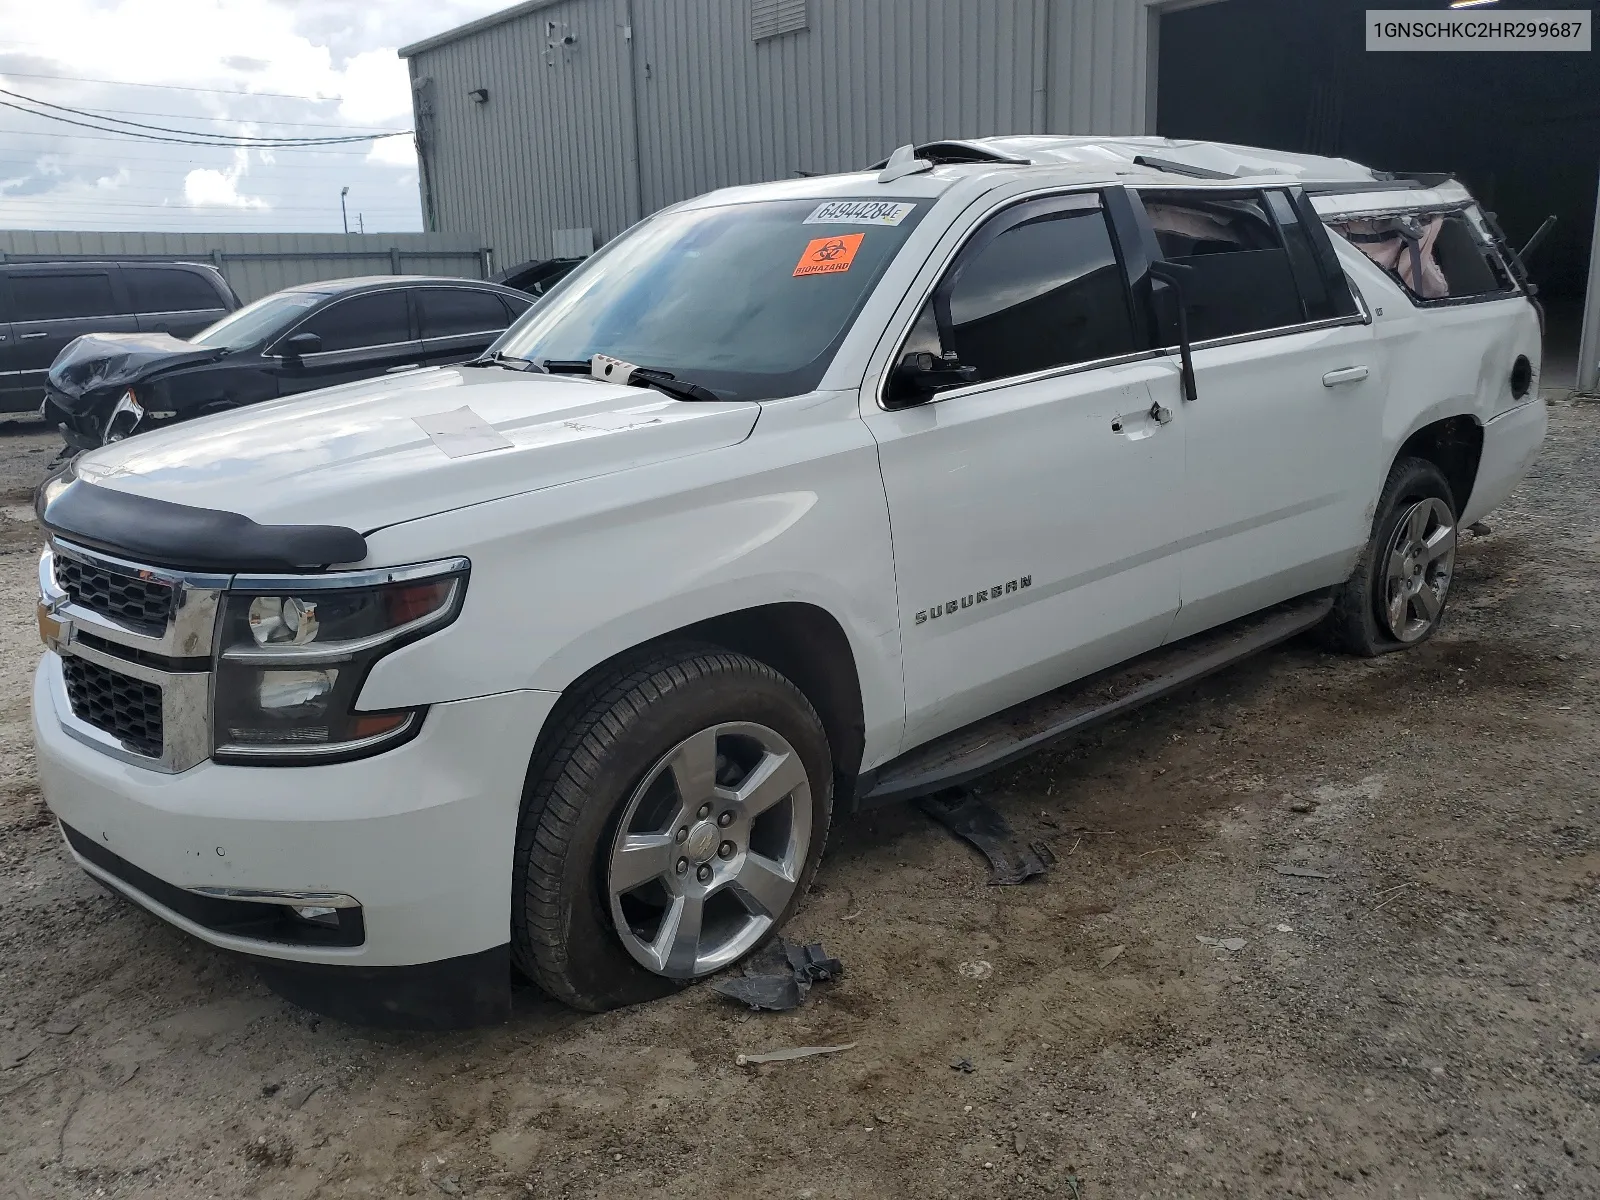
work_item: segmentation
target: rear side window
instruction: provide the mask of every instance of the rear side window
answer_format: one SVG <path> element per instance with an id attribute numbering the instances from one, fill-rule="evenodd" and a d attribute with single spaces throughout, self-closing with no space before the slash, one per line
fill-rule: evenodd
<path id="1" fill-rule="evenodd" d="M 190 271 L 157 267 L 123 267 L 123 274 L 130 287 L 136 311 L 144 313 L 177 312 L 222 309 L 226 306 L 220 294 L 202 276 Z"/>
<path id="2" fill-rule="evenodd" d="M 110 278 L 106 272 L 54 272 L 37 274 L 13 274 L 10 279 L 13 307 L 13 320 L 23 322 L 112 315 L 118 314 L 122 307 L 115 300 Z"/>
<path id="3" fill-rule="evenodd" d="M 498 333 L 509 324 L 506 309 L 497 294 L 465 288 L 423 288 L 412 293 L 417 303 L 421 337 L 432 338 L 474 333 Z"/>
<path id="4" fill-rule="evenodd" d="M 1487 232 L 1479 229 L 1463 209 L 1444 213 L 1413 213 L 1337 223 L 1330 227 L 1348 239 L 1390 274 L 1417 303 L 1489 300 L 1516 293 L 1516 285 Z"/>
<path id="5" fill-rule="evenodd" d="M 1144 192 L 1141 196 L 1165 259 L 1194 269 L 1185 284 L 1191 339 L 1201 341 L 1252 333 L 1303 323 L 1309 318 L 1300 293 L 1290 255 L 1261 194 L 1200 196 L 1193 193 Z"/>
<path id="6" fill-rule="evenodd" d="M 322 352 L 381 346 L 410 340 L 408 311 L 404 291 L 394 290 L 361 295 L 337 301 L 328 308 L 314 315 L 293 331 L 316 333 L 322 337 Z"/>
<path id="7" fill-rule="evenodd" d="M 1002 213 L 977 234 L 941 284 L 919 318 L 905 349 L 940 354 L 954 352 L 962 365 L 977 368 L 979 381 L 995 380 L 1124 355 L 1138 349 L 1124 281 L 1105 215 L 1092 198 L 1073 198 L 1073 206 L 1017 220 L 1019 212 Z"/>

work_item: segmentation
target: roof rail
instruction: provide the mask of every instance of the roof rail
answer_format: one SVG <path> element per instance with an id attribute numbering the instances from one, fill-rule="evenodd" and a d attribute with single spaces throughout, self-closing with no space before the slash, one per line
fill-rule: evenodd
<path id="1" fill-rule="evenodd" d="M 1239 178 L 1235 174 L 1148 155 L 1138 155 L 1133 158 L 1133 164 L 1167 173 L 1206 179 L 1228 179 Z"/>

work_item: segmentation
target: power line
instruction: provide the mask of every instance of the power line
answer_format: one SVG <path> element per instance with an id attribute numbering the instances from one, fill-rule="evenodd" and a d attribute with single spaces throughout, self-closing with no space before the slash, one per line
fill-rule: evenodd
<path id="1" fill-rule="evenodd" d="M 91 134 L 80 134 L 62 131 L 17 130 L 0 128 L 0 133 L 16 136 L 39 137 L 57 140 L 66 139 L 120 143 L 126 147 L 126 141 L 119 137 L 104 137 Z M 266 149 L 275 152 L 309 154 L 334 157 L 357 158 L 367 158 L 367 151 L 340 151 L 290 145 L 274 147 L 232 147 L 248 149 Z M 155 142 L 176 141 L 176 139 L 150 139 Z M 178 142 L 175 144 L 196 144 Z M 218 148 L 229 148 L 224 145 Z"/>
<path id="2" fill-rule="evenodd" d="M 315 103 L 333 103 L 342 102 L 342 96 L 309 96 L 238 89 L 207 88 L 190 86 L 119 81 L 65 75 L 26 73 L 0 70 L 0 77 L 88 83 L 122 87 L 138 87 L 201 93 L 257 96 L 298 100 Z"/>
<path id="3" fill-rule="evenodd" d="M 285 121 L 262 118 L 158 112 L 143 110 L 88 108 L 81 111 L 111 119 L 115 114 L 128 115 L 155 116 L 186 120 L 240 123 L 256 123 L 266 125 L 357 130 L 380 131 L 383 127 L 354 125 L 343 123 L 307 122 Z"/>
<path id="4" fill-rule="evenodd" d="M 158 126 L 111 117 L 100 117 L 69 106 L 59 105 L 0 88 L 0 94 L 61 113 L 69 113 L 104 123 L 96 124 L 29 108 L 10 101 L 0 100 L 0 105 L 44 119 L 135 139 L 179 144 L 221 146 L 235 148 L 287 148 L 305 146 L 323 146 L 377 141 L 384 138 L 409 135 L 411 130 L 320 138 L 260 138 L 244 135 L 215 134 Z M 129 128 L 115 128 L 118 124 Z"/>

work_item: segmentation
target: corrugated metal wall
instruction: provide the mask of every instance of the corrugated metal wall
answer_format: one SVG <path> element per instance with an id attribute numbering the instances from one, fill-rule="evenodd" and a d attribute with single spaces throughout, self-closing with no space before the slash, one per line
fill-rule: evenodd
<path id="1" fill-rule="evenodd" d="M 487 244 L 472 234 L 388 234 L 356 235 L 295 233 L 223 234 L 153 232 L 91 232 L 0 230 L 0 259 L 145 259 L 203 262 L 217 266 L 244 302 L 299 283 L 372 274 L 419 274 L 484 278 Z"/>
<path id="2" fill-rule="evenodd" d="M 808 28 L 757 43 L 752 38 L 750 0 L 559 0 L 413 55 L 413 80 L 423 80 L 431 113 L 420 116 L 438 229 L 480 229 L 507 261 L 550 255 L 554 229 L 591 226 L 602 241 L 639 216 L 693 194 L 726 185 L 861 167 L 907 141 L 1020 132 L 1146 133 L 1152 0 L 808 0 Z M 473 103 L 468 92 L 487 87 L 488 103 Z"/>

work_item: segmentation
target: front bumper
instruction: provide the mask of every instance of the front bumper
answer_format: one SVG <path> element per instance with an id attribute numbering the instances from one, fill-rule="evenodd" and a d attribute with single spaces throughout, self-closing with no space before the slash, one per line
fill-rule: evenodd
<path id="1" fill-rule="evenodd" d="M 267 967 L 268 982 L 312 978 L 311 968 L 344 969 L 334 979 L 380 980 L 394 968 L 442 969 L 449 960 L 502 961 L 509 940 L 512 851 L 529 755 L 541 725 L 557 698 L 552 692 L 519 691 L 432 706 L 418 737 L 386 753 L 354 762 L 304 767 L 227 767 L 209 761 L 177 774 L 165 774 L 111 757 L 67 735 L 58 705 L 64 702 L 59 656 L 46 652 L 36 672 L 33 705 L 38 767 L 45 800 L 62 823 L 139 872 L 178 889 L 229 889 L 342 894 L 360 903 L 362 936 L 359 946 L 293 944 L 206 926 L 129 882 L 140 877 L 72 851 L 84 869 L 160 917 L 210 944 L 251 956 Z"/>

